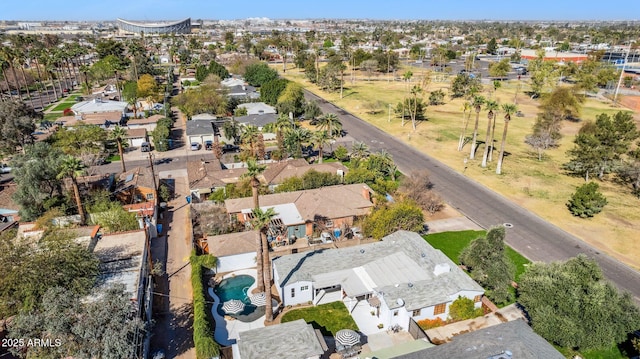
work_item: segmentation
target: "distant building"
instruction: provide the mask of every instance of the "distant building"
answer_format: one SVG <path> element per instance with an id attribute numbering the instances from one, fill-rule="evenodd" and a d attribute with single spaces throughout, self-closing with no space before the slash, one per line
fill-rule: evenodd
<path id="1" fill-rule="evenodd" d="M 178 34 L 187 34 L 191 33 L 191 18 L 170 22 L 158 22 L 154 23 L 150 22 L 138 22 L 121 19 L 117 19 L 117 25 L 121 32 L 140 34 L 169 34 L 173 33 Z"/>

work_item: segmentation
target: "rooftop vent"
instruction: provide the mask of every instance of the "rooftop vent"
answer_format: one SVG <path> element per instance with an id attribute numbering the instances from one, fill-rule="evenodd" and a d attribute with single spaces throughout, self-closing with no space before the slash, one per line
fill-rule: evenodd
<path id="1" fill-rule="evenodd" d="M 409 282 L 408 285 L 409 288 L 412 288 L 413 287 L 413 283 Z"/>
<path id="2" fill-rule="evenodd" d="M 364 249 L 360 249 L 360 253 L 365 253 L 365 250 Z"/>

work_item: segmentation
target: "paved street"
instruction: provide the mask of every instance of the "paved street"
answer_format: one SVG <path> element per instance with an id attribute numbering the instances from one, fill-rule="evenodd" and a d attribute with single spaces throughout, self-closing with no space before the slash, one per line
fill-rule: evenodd
<path id="1" fill-rule="evenodd" d="M 442 163 L 406 145 L 397 139 L 319 97 L 307 92 L 307 98 L 316 100 L 324 113 L 336 113 L 342 122 L 344 130 L 356 140 L 366 143 L 373 152 L 384 149 L 392 155 L 399 169 L 406 174 L 419 169 L 427 169 L 435 188 L 450 205 L 484 228 L 509 222 L 514 226 L 507 231 L 507 243 L 530 260 L 537 261 L 563 260 L 583 253 L 597 260 L 605 275 L 620 288 L 630 292 L 640 304 L 640 273 L 605 254 L 601 253 L 584 242 L 507 199 L 448 167 Z"/>

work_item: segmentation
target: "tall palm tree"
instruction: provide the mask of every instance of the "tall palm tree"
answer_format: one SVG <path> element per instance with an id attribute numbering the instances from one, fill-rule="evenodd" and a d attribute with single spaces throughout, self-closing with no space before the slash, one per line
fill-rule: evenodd
<path id="1" fill-rule="evenodd" d="M 252 224 L 253 228 L 257 230 L 261 245 L 262 251 L 256 255 L 262 257 L 262 276 L 258 275 L 258 282 L 262 282 L 265 294 L 266 294 L 266 302 L 265 323 L 270 323 L 273 319 L 273 312 L 271 286 L 272 278 L 271 263 L 269 255 L 269 246 L 267 238 L 267 234 L 271 220 L 277 215 L 273 208 L 269 208 L 264 211 L 259 208 L 254 208 Z"/>
<path id="2" fill-rule="evenodd" d="M 505 122 L 504 126 L 502 139 L 498 162 L 496 169 L 496 174 L 501 174 L 502 165 L 504 156 L 504 150 L 506 139 L 508 127 L 511 117 L 511 115 L 517 111 L 517 105 L 507 103 L 502 105 L 502 111 L 505 113 L 504 118 Z"/>
<path id="3" fill-rule="evenodd" d="M 248 149 L 252 157 L 257 158 L 257 147 L 258 139 L 260 132 L 256 126 L 252 125 L 248 125 L 244 127 L 244 128 L 240 136 L 240 140 L 243 145 Z"/>
<path id="4" fill-rule="evenodd" d="M 489 150 L 488 158 L 488 162 L 492 162 L 493 153 L 495 148 L 494 139 L 495 138 L 496 120 L 498 118 L 499 108 L 498 108 L 494 110 L 493 116 L 494 120 L 493 121 L 490 139 L 490 144 L 491 148 Z"/>
<path id="5" fill-rule="evenodd" d="M 259 209 L 259 189 L 260 183 L 258 176 L 263 173 L 266 168 L 266 165 L 259 164 L 253 159 L 249 159 L 247 162 L 247 172 L 240 177 L 243 178 L 249 178 L 251 183 L 254 208 Z M 256 255 L 257 273 L 258 280 L 257 287 L 258 291 L 264 291 L 263 271 L 262 251 L 263 249 L 261 238 L 258 236 L 256 243 L 256 249 L 257 257 Z"/>
<path id="6" fill-rule="evenodd" d="M 474 160 L 477 144 L 477 137 L 479 121 L 479 116 L 482 106 L 485 101 L 484 97 L 478 95 L 473 98 L 472 106 L 475 110 L 476 113 L 474 129 L 471 146 L 470 154 L 469 158 Z"/>
<path id="7" fill-rule="evenodd" d="M 458 147 L 458 151 L 461 151 L 463 147 L 465 142 L 466 132 L 468 127 L 469 119 L 471 114 L 470 109 L 471 105 L 469 101 L 465 101 L 463 104 L 463 118 L 462 116 L 463 122 L 463 127 L 459 140 Z M 468 115 L 467 111 L 469 111 Z"/>
<path id="8" fill-rule="evenodd" d="M 294 128 L 286 132 L 284 140 L 285 140 L 285 145 L 295 158 L 302 158 L 302 146 L 306 143 L 311 139 L 311 134 L 309 130 L 305 128 Z"/>
<path id="9" fill-rule="evenodd" d="M 485 109 L 489 111 L 487 114 L 488 122 L 485 142 L 485 146 L 483 156 L 481 167 L 485 168 L 487 166 L 487 162 L 488 156 L 490 152 L 490 147 L 493 151 L 493 145 L 490 141 L 490 137 L 491 129 L 494 118 L 494 111 L 498 109 L 499 105 L 496 101 L 489 100 L 486 102 Z"/>
<path id="10" fill-rule="evenodd" d="M 126 172 L 126 168 L 124 158 L 124 147 L 126 147 L 127 130 L 123 127 L 119 126 L 115 126 L 111 131 L 108 136 L 109 139 L 116 141 L 121 162 L 122 172 Z"/>
<path id="11" fill-rule="evenodd" d="M 7 46 L 3 46 L 0 50 L 0 58 L 9 65 L 9 68 L 12 72 L 14 82 L 15 81 L 18 98 L 21 99 L 22 97 L 21 91 L 20 84 L 17 77 L 14 64 L 16 59 L 15 54 L 11 47 Z"/>
<path id="12" fill-rule="evenodd" d="M 328 113 L 318 118 L 317 126 L 321 130 L 327 130 L 331 138 L 334 138 L 334 131 L 338 131 L 338 132 L 342 130 L 342 124 L 340 120 L 336 114 L 332 113 Z"/>
<path id="13" fill-rule="evenodd" d="M 14 64 L 19 68 L 21 72 L 21 76 L 25 85 L 26 90 L 28 99 L 29 98 L 31 98 L 29 87 L 24 69 L 25 62 L 27 61 L 27 56 L 25 52 L 20 48 L 16 48 L 14 51 Z"/>
<path id="14" fill-rule="evenodd" d="M 6 75 L 6 70 L 9 66 L 8 62 L 1 56 L 0 57 L 0 68 L 2 72 L 2 76 L 4 80 L 6 88 L 7 88 L 7 97 L 10 98 L 12 97 L 10 84 Z"/>
<path id="15" fill-rule="evenodd" d="M 312 137 L 312 141 L 315 146 L 317 146 L 318 150 L 318 161 L 319 163 L 323 163 L 323 156 L 324 152 L 323 150 L 325 145 L 330 143 L 331 139 L 332 140 L 327 131 L 323 130 L 321 131 L 317 131 L 313 133 Z"/>
<path id="16" fill-rule="evenodd" d="M 57 177 L 58 179 L 67 178 L 67 177 L 71 179 L 75 199 L 78 210 L 80 217 L 81 224 L 84 225 L 86 222 L 86 217 L 85 212 L 83 208 L 81 200 L 77 181 L 77 177 L 83 175 L 85 166 L 83 164 L 78 158 L 71 156 L 67 156 L 63 158 Z"/>
<path id="17" fill-rule="evenodd" d="M 284 114 L 280 114 L 272 125 L 272 127 L 276 134 L 276 138 L 278 149 L 281 153 L 283 159 L 284 158 L 289 157 L 285 155 L 286 149 L 284 143 L 284 134 L 288 131 L 292 129 L 294 125 L 288 115 Z"/>
<path id="18" fill-rule="evenodd" d="M 369 147 L 363 142 L 355 142 L 352 146 L 350 156 L 352 163 L 354 159 L 355 160 L 356 164 L 361 160 L 369 156 L 370 152 Z"/>

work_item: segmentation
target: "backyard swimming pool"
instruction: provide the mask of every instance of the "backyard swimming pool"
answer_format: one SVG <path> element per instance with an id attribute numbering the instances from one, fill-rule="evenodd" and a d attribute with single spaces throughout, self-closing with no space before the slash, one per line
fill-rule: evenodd
<path id="1" fill-rule="evenodd" d="M 220 300 L 220 304 L 217 309 L 218 314 L 222 316 L 228 315 L 244 322 L 249 322 L 253 321 L 264 314 L 264 306 L 260 307 L 257 307 L 251 304 L 249 297 L 251 294 L 247 294 L 247 293 L 256 280 L 251 275 L 239 275 L 237 276 L 224 279 L 214 288 L 214 292 Z M 242 301 L 245 305 L 244 310 L 236 314 L 226 314 L 222 308 L 223 303 L 234 299 Z"/>

